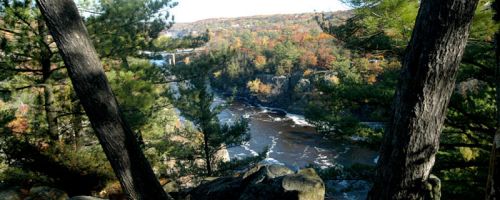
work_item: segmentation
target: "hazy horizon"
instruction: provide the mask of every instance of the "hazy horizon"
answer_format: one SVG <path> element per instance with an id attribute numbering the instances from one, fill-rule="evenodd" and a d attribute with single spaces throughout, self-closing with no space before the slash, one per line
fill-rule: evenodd
<path id="1" fill-rule="evenodd" d="M 294 0 L 290 1 L 282 0 L 255 0 L 251 1 L 235 0 L 214 0 L 210 1 L 198 0 L 176 0 L 180 4 L 172 9 L 171 12 L 175 17 L 175 22 L 184 23 L 193 22 L 206 19 L 219 18 L 228 18 L 245 17 L 259 15 L 288 14 L 337 11 L 350 9 L 345 5 L 344 5 L 337 0 Z"/>

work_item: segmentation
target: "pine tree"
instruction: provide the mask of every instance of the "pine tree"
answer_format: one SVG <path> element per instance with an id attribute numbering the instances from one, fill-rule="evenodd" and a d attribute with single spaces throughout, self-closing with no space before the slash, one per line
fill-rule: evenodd
<path id="1" fill-rule="evenodd" d="M 179 79 L 189 78 L 189 82 L 179 83 L 178 98 L 174 98 L 174 105 L 181 111 L 181 115 L 192 122 L 203 136 L 203 145 L 202 149 L 203 155 L 206 165 L 206 174 L 210 177 L 214 172 L 214 166 L 218 161 L 213 159 L 216 152 L 224 148 L 228 148 L 239 145 L 250 139 L 247 121 L 242 118 L 233 124 L 221 124 L 217 116 L 221 112 L 224 107 L 223 105 L 213 105 L 214 99 L 214 94 L 208 90 L 209 78 L 210 72 L 220 64 L 220 60 L 212 58 L 201 58 L 189 65 L 178 66 L 178 69 L 173 71 Z"/>

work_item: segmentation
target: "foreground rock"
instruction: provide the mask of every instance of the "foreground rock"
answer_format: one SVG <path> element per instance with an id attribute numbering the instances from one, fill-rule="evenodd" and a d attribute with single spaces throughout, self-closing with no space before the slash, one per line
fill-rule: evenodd
<path id="1" fill-rule="evenodd" d="M 70 200 L 106 200 L 104 199 L 95 197 L 89 196 L 76 196 L 69 199 Z"/>
<path id="2" fill-rule="evenodd" d="M 5 200 L 21 200 L 23 195 L 22 194 L 22 190 L 21 192 L 20 188 L 14 187 L 16 188 L 11 188 L 0 191 L 0 199 Z"/>
<path id="3" fill-rule="evenodd" d="M 17 187 L 12 187 L 0 190 L 0 200 L 68 200 L 69 198 L 67 194 L 63 191 L 58 189 L 45 186 L 36 186 L 29 189 L 23 188 L 16 186 Z"/>
<path id="4" fill-rule="evenodd" d="M 303 169 L 295 173 L 288 168 L 280 165 L 258 165 L 242 175 L 231 177 L 225 177 L 217 179 L 201 185 L 188 192 L 188 194 L 181 199 L 212 200 L 220 199 L 235 200 L 273 200 L 277 199 L 316 200 L 324 200 L 325 187 L 322 180 L 313 169 Z"/>
<path id="5" fill-rule="evenodd" d="M 32 187 L 30 190 L 30 194 L 28 198 L 25 199 L 31 199 L 36 200 L 41 199 L 60 200 L 65 200 L 69 199 L 68 195 L 63 191 L 58 189 L 53 188 L 44 186 L 39 186 L 35 187 Z"/>

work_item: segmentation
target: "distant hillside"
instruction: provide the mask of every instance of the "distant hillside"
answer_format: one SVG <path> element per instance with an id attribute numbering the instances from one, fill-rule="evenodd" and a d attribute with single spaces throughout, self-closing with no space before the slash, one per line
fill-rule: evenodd
<path id="1" fill-rule="evenodd" d="M 300 14 L 286 14 L 266 15 L 232 18 L 219 18 L 207 19 L 189 23 L 176 23 L 172 28 L 165 32 L 165 34 L 175 37 L 180 37 L 192 34 L 196 34 L 204 32 L 208 29 L 213 32 L 226 31 L 239 31 L 244 30 L 253 32 L 274 30 L 293 29 L 293 31 L 304 32 L 308 31 L 312 29 L 321 30 L 314 20 L 314 16 L 318 13 L 302 13 Z M 339 11 L 331 13 L 326 13 L 332 15 L 333 18 L 342 21 L 346 19 L 351 15 L 351 11 Z"/>

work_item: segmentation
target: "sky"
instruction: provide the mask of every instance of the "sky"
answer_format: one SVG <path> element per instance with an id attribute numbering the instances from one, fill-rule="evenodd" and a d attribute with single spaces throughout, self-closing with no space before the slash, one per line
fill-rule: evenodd
<path id="1" fill-rule="evenodd" d="M 225 17 L 223 18 L 258 15 L 279 14 L 301 13 L 310 12 L 323 12 L 349 9 L 337 0 L 176 0 L 179 4 L 170 11 L 175 17 L 175 22 L 192 22 L 203 19 Z"/>

